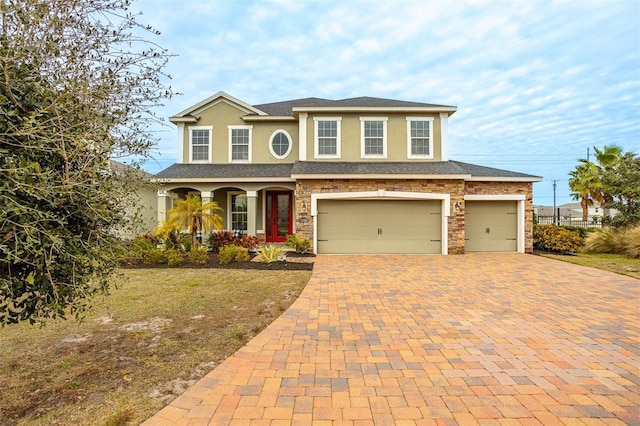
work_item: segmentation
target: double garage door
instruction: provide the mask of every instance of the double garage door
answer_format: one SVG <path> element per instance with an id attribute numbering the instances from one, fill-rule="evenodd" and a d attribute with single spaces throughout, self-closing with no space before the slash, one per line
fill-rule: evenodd
<path id="1" fill-rule="evenodd" d="M 442 225 L 441 200 L 318 200 L 317 237 L 318 253 L 347 254 L 351 253 L 356 254 L 383 253 L 388 254 L 421 253 L 442 253 Z"/>
<path id="2" fill-rule="evenodd" d="M 442 223 L 441 200 L 318 200 L 317 241 L 318 253 L 347 254 L 437 254 L 442 253 Z M 516 201 L 470 201 L 465 201 L 465 252 L 517 252 L 517 233 L 518 211 Z"/>

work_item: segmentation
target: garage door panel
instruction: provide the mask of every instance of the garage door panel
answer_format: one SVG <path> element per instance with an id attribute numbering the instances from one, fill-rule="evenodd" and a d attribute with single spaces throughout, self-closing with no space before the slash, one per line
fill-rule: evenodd
<path id="1" fill-rule="evenodd" d="M 441 253 L 441 205 L 440 201 L 370 200 L 320 200 L 318 206 L 318 253 Z"/>
<path id="2" fill-rule="evenodd" d="M 465 207 L 465 251 L 470 252 L 512 252 L 517 251 L 517 201 L 467 201 Z"/>

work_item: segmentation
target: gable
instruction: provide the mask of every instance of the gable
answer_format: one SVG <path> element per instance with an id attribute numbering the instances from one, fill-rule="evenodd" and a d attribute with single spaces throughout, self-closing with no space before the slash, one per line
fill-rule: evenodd
<path id="1" fill-rule="evenodd" d="M 185 122 L 190 123 L 194 123 L 198 121 L 200 115 L 210 109 L 222 104 L 230 106 L 234 108 L 243 115 L 251 114 L 264 116 L 268 114 L 261 110 L 246 103 L 223 92 L 219 92 L 214 95 L 188 108 L 173 116 L 169 117 L 169 121 L 175 123 Z"/>

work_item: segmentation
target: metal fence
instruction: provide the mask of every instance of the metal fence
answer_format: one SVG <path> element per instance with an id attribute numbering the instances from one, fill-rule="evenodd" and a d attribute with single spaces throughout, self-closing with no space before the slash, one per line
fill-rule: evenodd
<path id="1" fill-rule="evenodd" d="M 572 226 L 586 228 L 602 228 L 602 223 L 599 217 L 597 218 L 592 218 L 586 221 L 581 218 L 583 217 L 562 216 L 536 216 L 534 222 L 538 224 L 554 224 L 564 226 Z"/>

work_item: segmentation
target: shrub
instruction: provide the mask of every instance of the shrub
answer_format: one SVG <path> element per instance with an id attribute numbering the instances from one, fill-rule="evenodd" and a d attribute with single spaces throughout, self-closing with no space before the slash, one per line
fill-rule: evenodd
<path id="1" fill-rule="evenodd" d="M 244 261 L 248 261 L 250 258 L 247 248 L 233 245 L 227 245 L 219 248 L 219 252 L 218 259 L 221 264 L 227 264 L 233 261 L 240 262 Z"/>
<path id="2" fill-rule="evenodd" d="M 285 246 L 292 247 L 298 253 L 303 253 L 311 248 L 311 241 L 308 239 L 300 238 L 296 235 L 287 235 L 287 238 L 285 242 Z"/>
<path id="3" fill-rule="evenodd" d="M 257 237 L 253 236 L 242 235 L 240 238 L 234 237 L 233 244 L 237 246 L 244 247 L 250 250 L 253 250 L 258 245 L 258 241 Z"/>
<path id="4" fill-rule="evenodd" d="M 283 250 L 280 246 L 272 245 L 266 245 L 259 249 L 258 252 L 261 257 L 261 262 L 266 263 L 272 263 L 279 260 L 282 256 Z"/>
<path id="5" fill-rule="evenodd" d="M 543 225 L 534 225 L 534 247 L 539 250 L 563 253 L 575 253 L 580 249 L 583 244 L 583 240 L 578 232 L 571 231 L 557 226 L 553 224 L 547 224 Z"/>
<path id="6" fill-rule="evenodd" d="M 189 257 L 192 262 L 197 265 L 206 265 L 208 261 L 208 253 L 206 248 L 202 246 L 196 246 L 198 247 L 193 247 L 189 253 Z"/>
<path id="7" fill-rule="evenodd" d="M 169 267 L 175 267 L 183 265 L 184 261 L 184 256 L 180 251 L 171 249 L 166 251 L 167 262 Z"/>
<path id="8" fill-rule="evenodd" d="M 143 253 L 143 263 L 147 265 L 153 265 L 162 264 L 166 262 L 167 260 L 165 252 L 163 249 L 154 248 Z"/>
<path id="9" fill-rule="evenodd" d="M 598 232 L 592 234 L 588 236 L 585 245 L 585 251 L 593 253 L 609 253 L 620 254 L 635 258 L 640 258 L 640 227 L 626 229 L 618 228 L 605 228 Z"/>
<path id="10" fill-rule="evenodd" d="M 217 231 L 210 234 L 208 238 L 208 243 L 211 248 L 214 252 L 218 252 L 221 248 L 232 244 L 234 240 L 234 234 L 228 231 Z"/>
<path id="11" fill-rule="evenodd" d="M 130 250 L 136 253 L 141 254 L 149 250 L 156 248 L 157 243 L 154 243 L 152 239 L 146 238 L 143 236 L 138 236 L 140 237 L 135 237 L 132 241 L 130 245 Z"/>

